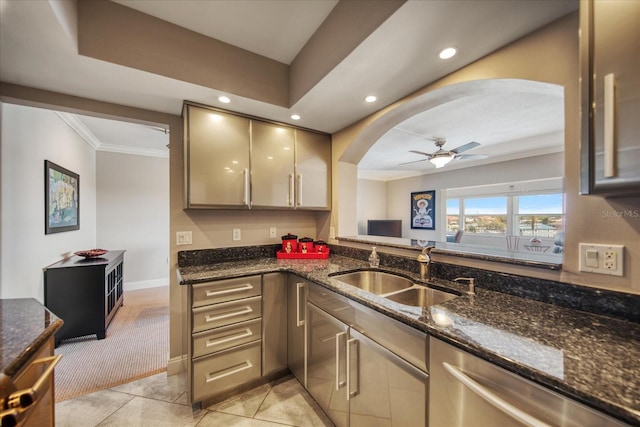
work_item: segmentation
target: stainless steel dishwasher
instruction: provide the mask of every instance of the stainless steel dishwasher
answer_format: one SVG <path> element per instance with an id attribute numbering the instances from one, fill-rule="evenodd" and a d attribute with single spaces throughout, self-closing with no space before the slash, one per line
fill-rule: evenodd
<path id="1" fill-rule="evenodd" d="M 625 426 L 625 424 L 498 367 L 430 336 L 430 388 L 429 427 L 526 426 L 544 427 L 551 426 L 574 427 L 596 427 Z"/>

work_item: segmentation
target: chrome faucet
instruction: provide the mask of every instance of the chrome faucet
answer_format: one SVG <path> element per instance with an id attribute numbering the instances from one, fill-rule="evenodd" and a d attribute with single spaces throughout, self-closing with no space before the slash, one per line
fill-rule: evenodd
<path id="1" fill-rule="evenodd" d="M 466 281 L 468 285 L 468 289 L 467 294 L 470 295 L 475 295 L 475 280 L 474 278 L 464 277 L 459 277 L 454 279 L 454 282 L 457 282 Z"/>
<path id="2" fill-rule="evenodd" d="M 431 250 L 435 247 L 431 246 L 426 246 L 418 256 L 417 260 L 420 264 L 420 277 L 422 281 L 427 281 L 431 280 Z"/>

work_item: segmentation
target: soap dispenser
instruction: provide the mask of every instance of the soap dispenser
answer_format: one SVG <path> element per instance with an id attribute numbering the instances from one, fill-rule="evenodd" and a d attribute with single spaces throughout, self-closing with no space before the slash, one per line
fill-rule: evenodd
<path id="1" fill-rule="evenodd" d="M 371 267 L 378 267 L 380 262 L 380 260 L 379 256 L 376 251 L 376 247 L 374 245 L 372 248 L 372 251 L 369 256 L 369 262 Z"/>

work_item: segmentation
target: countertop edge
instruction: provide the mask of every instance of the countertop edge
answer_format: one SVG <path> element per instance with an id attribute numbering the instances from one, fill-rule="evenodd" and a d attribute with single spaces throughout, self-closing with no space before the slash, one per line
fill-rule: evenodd
<path id="1" fill-rule="evenodd" d="M 40 348 L 48 339 L 52 337 L 57 330 L 63 325 L 63 320 L 56 317 L 53 321 L 20 353 L 15 357 L 13 361 L 6 366 L 3 372 L 6 375 L 12 378 L 24 368 L 26 363 L 37 353 Z"/>

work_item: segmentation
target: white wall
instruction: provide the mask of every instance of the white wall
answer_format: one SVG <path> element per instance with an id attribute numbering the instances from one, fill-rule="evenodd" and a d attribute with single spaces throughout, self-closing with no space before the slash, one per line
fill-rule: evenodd
<path id="1" fill-rule="evenodd" d="M 129 290 L 155 286 L 168 286 L 169 228 L 169 158 L 164 158 L 105 152 L 97 152 L 97 246 L 106 249 L 125 249 L 125 289 Z"/>
<path id="2" fill-rule="evenodd" d="M 0 227 L 0 298 L 35 298 L 43 302 L 44 293 L 42 268 L 78 250 L 94 248 L 96 244 L 96 208 L 95 176 L 96 160 L 95 151 L 52 111 L 3 103 L 1 119 L 1 201 L 2 213 Z M 80 230 L 44 235 L 44 162 L 45 158 L 78 174 L 80 178 Z"/>
<path id="3" fill-rule="evenodd" d="M 387 207 L 386 182 L 373 180 L 362 179 L 358 179 L 357 209 L 358 229 L 358 235 L 367 235 L 367 220 L 380 219 L 405 219 L 403 218 L 387 218 Z"/>
<path id="4" fill-rule="evenodd" d="M 547 178 L 560 177 L 564 175 L 563 153 L 554 153 L 530 158 L 497 163 L 470 168 L 446 171 L 410 178 L 391 181 L 387 182 L 387 219 L 394 219 L 400 218 L 404 220 L 402 236 L 406 238 L 429 240 L 444 241 L 446 218 L 446 205 L 442 189 L 502 183 L 506 183 Z M 436 202 L 437 206 L 435 230 L 415 230 L 410 228 L 410 207 L 409 200 L 411 192 L 425 191 L 426 190 L 436 190 Z"/>

